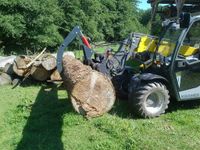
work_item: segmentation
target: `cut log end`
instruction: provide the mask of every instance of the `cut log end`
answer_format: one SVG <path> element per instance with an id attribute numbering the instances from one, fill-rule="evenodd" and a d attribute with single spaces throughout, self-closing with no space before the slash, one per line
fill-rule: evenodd
<path id="1" fill-rule="evenodd" d="M 44 81 L 48 79 L 50 77 L 51 73 L 51 72 L 46 70 L 42 65 L 36 66 L 38 65 L 33 65 L 30 71 L 31 76 L 36 80 L 40 81 Z"/>
<path id="2" fill-rule="evenodd" d="M 47 54 L 43 55 L 43 56 L 41 60 L 42 62 L 42 66 L 48 71 L 50 71 L 56 68 L 56 58 L 50 54 Z"/>
<path id="3" fill-rule="evenodd" d="M 53 71 L 53 72 L 50 77 L 51 80 L 54 81 L 62 81 L 62 79 L 59 72 L 57 70 Z"/>
<path id="4" fill-rule="evenodd" d="M 111 81 L 106 77 L 102 74 L 96 71 L 93 71 L 90 75 L 86 77 L 75 85 L 71 93 L 71 97 L 72 103 L 76 111 L 83 115 L 87 117 L 94 117 L 102 115 L 110 110 L 114 104 L 115 100 L 115 91 Z"/>
<path id="5" fill-rule="evenodd" d="M 75 110 L 79 113 L 87 117 L 96 117 L 102 115 L 107 112 L 111 109 L 116 99 L 115 92 L 114 88 L 110 79 L 101 73 L 93 70 L 88 66 L 82 64 L 80 61 L 73 58 L 69 56 L 65 56 L 63 60 L 63 69 L 62 77 L 65 85 L 66 85 L 68 91 L 69 91 L 72 103 Z"/>
<path id="6" fill-rule="evenodd" d="M 19 56 L 14 60 L 13 69 L 13 70 L 15 73 L 16 74 L 19 76 L 23 77 L 29 70 L 28 69 L 26 66 L 31 60 L 29 57 L 25 56 Z"/>

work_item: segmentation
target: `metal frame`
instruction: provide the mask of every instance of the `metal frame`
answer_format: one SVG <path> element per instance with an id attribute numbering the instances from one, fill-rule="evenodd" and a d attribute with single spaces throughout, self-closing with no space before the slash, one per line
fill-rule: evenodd
<path id="1" fill-rule="evenodd" d="M 133 40 L 133 34 L 130 34 L 130 36 L 122 42 L 117 52 L 113 54 L 112 53 L 112 57 L 109 57 L 104 54 L 103 59 L 99 60 L 101 61 L 92 58 L 93 54 L 98 55 L 95 51 L 91 49 L 91 47 L 89 43 L 81 31 L 79 26 L 76 26 L 67 36 L 64 40 L 64 41 L 59 48 L 57 55 L 57 69 L 59 73 L 61 73 L 63 69 L 63 65 L 62 62 L 63 58 L 63 54 L 65 50 L 72 41 L 77 37 L 78 37 L 81 45 L 83 49 L 84 58 L 83 63 L 90 66 L 94 69 L 106 75 L 111 78 L 117 75 L 123 74 L 123 73 L 125 69 L 125 63 L 127 60 L 132 54 L 133 49 L 135 49 L 136 48 L 135 43 Z"/>
<path id="2" fill-rule="evenodd" d="M 65 48 L 67 48 L 70 43 L 77 37 L 81 37 L 80 38 L 84 37 L 81 31 L 79 26 L 75 26 L 73 29 L 64 40 L 64 42 L 60 45 L 57 55 L 57 70 L 60 72 L 62 72 L 63 68 L 62 62 L 63 56 L 64 50 L 65 52 Z M 84 58 L 86 60 L 87 60 L 91 59 L 91 57 L 94 53 L 94 51 L 87 46 L 80 40 L 80 44 L 83 46 Z"/>
<path id="3" fill-rule="evenodd" d="M 176 65 L 176 59 L 179 51 L 184 39 L 194 22 L 199 21 L 200 19 L 200 14 L 199 16 L 191 17 L 190 27 L 184 29 L 181 34 L 177 42 L 176 46 L 172 55 L 171 62 L 169 66 L 158 68 L 160 67 L 154 67 L 149 70 L 143 70 L 145 71 L 141 73 L 132 77 L 129 89 L 130 93 L 133 90 L 137 89 L 142 83 L 143 82 L 156 81 L 160 81 L 164 83 L 169 86 L 170 87 L 168 87 L 171 93 L 173 93 L 173 94 L 177 100 L 178 101 L 182 101 L 186 99 L 181 99 L 180 94 L 178 83 L 176 79 L 176 73 L 175 75 Z M 188 100 L 193 100 L 193 98 L 191 99 L 188 98 Z"/>
<path id="4" fill-rule="evenodd" d="M 151 4 L 152 10 L 151 18 L 152 22 L 155 20 L 155 17 L 158 12 L 157 11 L 159 4 L 176 4 L 177 12 L 177 16 L 178 18 L 181 13 L 183 8 L 187 6 L 185 5 L 192 5 L 199 6 L 200 8 L 200 0 L 147 0 L 148 3 Z M 196 11 L 199 12 L 200 12 L 200 10 Z M 191 11 L 193 11 L 192 9 Z"/>
<path id="5" fill-rule="evenodd" d="M 174 86 L 172 86 L 175 92 L 176 97 L 178 101 L 182 101 L 181 97 L 180 97 L 178 84 L 176 79 L 175 70 L 176 69 L 175 66 L 176 68 L 175 64 L 178 53 L 181 46 L 188 32 L 192 26 L 196 21 L 200 21 L 200 16 L 195 16 L 197 17 L 192 17 L 191 20 L 190 26 L 182 31 L 182 34 L 181 34 L 176 46 L 174 52 L 172 56 L 172 61 L 169 69 L 171 81 L 173 81 L 170 83 Z M 189 98 L 188 100 L 190 100 Z"/>

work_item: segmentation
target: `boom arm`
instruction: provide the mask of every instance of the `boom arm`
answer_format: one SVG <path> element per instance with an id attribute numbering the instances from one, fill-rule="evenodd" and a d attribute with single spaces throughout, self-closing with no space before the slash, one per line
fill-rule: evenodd
<path id="1" fill-rule="evenodd" d="M 94 69 L 112 78 L 113 76 L 122 74 L 124 72 L 125 68 L 125 63 L 127 60 L 132 54 L 132 53 L 136 46 L 131 34 L 130 37 L 129 37 L 122 42 L 117 52 L 113 54 L 112 52 L 108 51 L 103 54 L 98 54 L 93 51 L 87 39 L 82 33 L 79 26 L 76 26 L 68 35 L 64 40 L 64 41 L 59 48 L 57 55 L 57 69 L 59 73 L 61 73 L 63 69 L 62 58 L 63 60 L 63 55 L 65 48 L 67 48 L 70 43 L 77 37 L 78 37 L 82 40 L 80 40 L 83 50 L 84 58 L 84 64 L 89 65 Z M 92 57 L 94 53 L 95 58 L 93 60 Z"/>
<path id="2" fill-rule="evenodd" d="M 80 37 L 82 42 L 81 44 L 82 44 L 84 50 L 84 54 L 85 60 L 86 60 L 90 59 L 94 52 L 91 48 L 91 47 L 87 39 L 82 33 L 79 26 L 76 26 L 68 35 L 64 40 L 64 41 L 59 48 L 57 55 L 57 71 L 58 69 L 59 73 L 61 73 L 63 69 L 62 62 L 63 54 L 66 47 L 68 47 L 68 46 L 76 37 Z"/>

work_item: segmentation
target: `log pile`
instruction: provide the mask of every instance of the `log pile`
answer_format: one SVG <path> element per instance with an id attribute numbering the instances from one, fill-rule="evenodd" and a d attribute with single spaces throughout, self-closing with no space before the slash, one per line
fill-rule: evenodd
<path id="1" fill-rule="evenodd" d="M 17 58 L 14 60 L 13 66 L 13 70 L 15 74 L 21 77 L 25 76 L 27 73 L 28 71 L 29 73 L 29 67 L 28 69 L 27 64 L 31 62 L 31 58 L 27 56 L 22 55 L 22 56 L 15 57 Z"/>
<path id="2" fill-rule="evenodd" d="M 90 67 L 83 64 L 78 60 L 70 56 L 65 56 L 63 59 L 63 71 L 61 74 L 65 86 L 70 96 L 73 106 L 77 112 L 87 117 L 96 117 L 102 115 L 107 112 L 111 109 L 114 103 L 116 98 L 115 95 L 115 91 L 112 83 L 110 79 L 101 73 L 93 70 Z"/>
<path id="3" fill-rule="evenodd" d="M 15 73 L 16 74 L 21 77 L 25 77 L 30 76 L 34 79 L 38 81 L 45 81 L 49 79 L 50 79 L 51 74 L 56 70 L 56 58 L 50 54 L 43 54 L 38 58 L 34 60 L 32 56 L 32 58 L 27 56 L 19 56 L 14 60 L 13 69 Z M 33 60 L 35 61 L 32 61 Z"/>
<path id="4" fill-rule="evenodd" d="M 27 56 L 23 55 L 19 56 L 12 56 L 12 58 L 8 57 L 8 59 L 5 57 L 1 59 L 0 60 L 1 64 L 0 71 L 0 85 L 4 85 L 8 84 L 15 83 L 16 79 L 20 79 L 23 80 L 24 78 L 31 77 L 35 80 L 38 81 L 53 81 L 51 82 L 58 81 L 62 81 L 62 79 L 56 69 L 56 59 L 55 54 L 44 53 L 44 49 L 39 55 L 35 56 Z M 70 55 L 74 57 L 73 53 L 68 52 L 64 54 L 66 55 Z"/>

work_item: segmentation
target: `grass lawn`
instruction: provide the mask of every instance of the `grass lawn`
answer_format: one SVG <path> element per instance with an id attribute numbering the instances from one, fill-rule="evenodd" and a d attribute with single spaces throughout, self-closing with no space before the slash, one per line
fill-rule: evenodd
<path id="1" fill-rule="evenodd" d="M 0 150 L 64 150 L 123 150 L 146 149 L 150 150 L 159 149 L 168 149 L 172 150 L 181 149 L 199 149 L 200 141 L 200 103 L 199 101 L 176 103 L 175 106 L 171 106 L 169 112 L 158 118 L 152 119 L 140 119 L 131 114 L 128 105 L 126 101 L 116 101 L 115 106 L 111 112 L 101 117 L 89 120 L 87 120 L 75 112 L 74 111 L 65 91 L 59 90 L 53 85 L 31 85 L 33 86 L 19 87 L 13 90 L 10 86 L 0 87 Z"/>
<path id="2" fill-rule="evenodd" d="M 103 54 L 104 54 L 107 49 L 109 48 L 113 50 L 115 53 L 117 51 L 120 45 L 120 43 L 115 43 L 113 44 L 109 43 L 111 44 L 108 43 L 107 45 L 103 46 L 102 45 L 98 46 L 92 46 L 92 49 L 96 52 Z M 76 50 L 72 52 L 76 53 L 75 54 L 76 58 L 82 58 L 83 56 L 83 50 Z"/>

